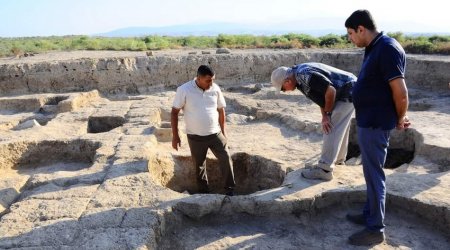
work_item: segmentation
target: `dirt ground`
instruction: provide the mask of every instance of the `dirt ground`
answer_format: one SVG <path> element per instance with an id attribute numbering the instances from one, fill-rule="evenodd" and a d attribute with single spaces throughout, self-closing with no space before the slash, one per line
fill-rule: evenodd
<path id="1" fill-rule="evenodd" d="M 223 88 L 226 102 L 228 141 L 239 179 L 238 185 L 246 185 L 245 193 L 230 197 L 220 194 L 197 194 L 189 176 L 193 170 L 189 163 L 189 150 L 184 129 L 184 118 L 180 116 L 182 147 L 178 152 L 171 148 L 170 108 L 175 94 L 174 89 L 133 96 L 106 96 L 97 92 L 40 94 L 0 97 L 0 249 L 368 249 L 348 246 L 347 237 L 361 228 L 345 220 L 347 211 L 358 211 L 365 200 L 365 186 L 359 155 L 352 155 L 344 165 L 336 166 L 333 181 L 326 182 L 303 179 L 300 174 L 306 165 L 316 163 L 320 155 L 322 139 L 319 108 L 297 91 L 290 93 L 277 93 L 266 83 L 251 84 Z M 412 127 L 407 131 L 392 131 L 390 147 L 393 151 L 399 164 L 386 170 L 388 191 L 385 242 L 369 249 L 450 249 L 450 138 L 450 96 L 411 88 L 410 93 L 410 112 Z M 208 164 L 211 175 L 218 175 L 214 156 L 209 152 Z M 352 126 L 350 141 L 355 143 L 355 130 Z M 413 153 L 413 157 L 403 155 L 402 152 Z M 41 60 L 37 54 L 33 60 Z M 85 56 L 94 56 L 89 51 Z M 191 186 L 195 191 L 187 192 Z"/>

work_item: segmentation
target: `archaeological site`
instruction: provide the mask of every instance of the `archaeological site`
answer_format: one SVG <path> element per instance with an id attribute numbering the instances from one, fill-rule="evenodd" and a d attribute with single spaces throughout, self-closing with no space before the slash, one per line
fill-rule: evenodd
<path id="1" fill-rule="evenodd" d="M 364 54 L 361 50 L 261 50 L 233 50 L 227 54 L 218 54 L 214 51 L 177 50 L 145 52 L 82 51 L 74 52 L 53 52 L 20 58 L 0 58 L 0 249 L 315 249 L 365 249 L 348 245 L 347 237 L 361 228 L 347 221 L 345 216 L 348 211 L 360 211 L 365 201 L 365 186 L 354 121 L 351 126 L 349 148 L 346 164 L 335 167 L 333 180 L 327 182 L 302 178 L 301 173 L 306 164 L 317 162 L 322 143 L 321 116 L 319 108 L 298 91 L 282 93 L 271 87 L 270 74 L 274 68 L 308 62 L 321 62 L 357 74 Z M 450 56 L 408 55 L 406 78 L 410 103 L 408 114 L 412 124 L 408 130 L 392 130 L 385 171 L 387 178 L 386 241 L 372 249 L 450 249 Z M 223 183 L 215 156 L 209 151 L 207 158 L 207 169 L 212 191 L 206 194 L 199 191 L 187 141 L 182 111 L 180 117 L 181 148 L 177 151 L 172 148 L 170 114 L 176 87 L 194 78 L 200 64 L 210 65 L 216 71 L 216 83 L 221 87 L 227 104 L 226 109 L 228 142 L 233 161 L 236 183 L 235 196 L 226 196 L 221 189 Z"/>

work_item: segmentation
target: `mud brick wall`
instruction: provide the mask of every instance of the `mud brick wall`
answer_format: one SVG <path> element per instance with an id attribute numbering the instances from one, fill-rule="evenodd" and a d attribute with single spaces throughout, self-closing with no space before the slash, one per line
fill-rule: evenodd
<path id="1" fill-rule="evenodd" d="M 86 58 L 63 61 L 32 63 L 0 64 L 0 95 L 24 94 L 35 93 L 85 91 L 97 89 L 104 94 L 143 94 L 152 92 L 159 87 L 175 87 L 193 78 L 197 68 L 201 64 L 209 64 L 216 70 L 217 83 L 225 87 L 238 84 L 250 83 L 269 82 L 271 71 L 281 65 L 289 66 L 300 63 L 313 61 L 325 63 L 357 74 L 362 61 L 362 51 L 344 51 L 340 52 L 332 51 L 328 52 L 324 51 L 304 50 L 306 51 L 265 51 L 225 54 L 220 54 L 164 56 L 148 56 L 120 58 L 102 58 L 98 59 Z M 407 63 L 407 85 L 444 93 L 448 92 L 448 85 L 450 81 L 450 61 L 446 57 L 442 60 L 418 56 L 408 56 Z"/>

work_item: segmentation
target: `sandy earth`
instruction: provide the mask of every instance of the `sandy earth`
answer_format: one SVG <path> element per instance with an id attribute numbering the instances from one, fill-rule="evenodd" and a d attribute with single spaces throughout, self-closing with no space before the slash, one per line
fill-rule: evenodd
<path id="1" fill-rule="evenodd" d="M 245 153 L 246 159 L 233 167 L 254 171 L 241 174 L 239 178 L 254 189 L 250 194 L 229 197 L 218 194 L 194 194 L 173 191 L 167 187 L 190 183 L 184 174 L 189 174 L 189 150 L 185 136 L 182 137 L 182 148 L 177 152 L 171 148 L 170 138 L 169 113 L 175 91 L 164 91 L 137 96 L 101 96 L 98 92 L 50 94 L 7 97 L 0 97 L 0 239 L 0 249 L 368 249 L 352 247 L 347 243 L 347 237 L 361 228 L 345 220 L 346 211 L 358 211 L 363 201 L 365 187 L 359 158 L 348 159 L 347 165 L 336 167 L 333 181 L 325 182 L 302 179 L 300 173 L 307 163 L 313 163 L 318 159 L 321 147 L 320 116 L 319 109 L 298 92 L 277 93 L 265 83 L 230 87 L 224 90 L 227 103 L 228 140 L 232 154 Z M 391 145 L 415 149 L 414 159 L 394 169 L 386 169 L 388 190 L 386 241 L 369 249 L 450 249 L 450 159 L 450 100 L 448 95 L 438 95 L 411 88 L 411 118 L 413 125 L 409 131 L 394 133 Z M 280 186 L 258 191 L 257 182 L 264 183 L 282 173 Z M 35 119 L 42 125 L 24 129 L 18 128 L 24 121 Z M 46 107 L 46 100 L 55 95 L 69 97 Z M 19 103 L 37 103 L 36 110 L 21 111 Z M 103 130 L 99 133 L 88 133 L 88 128 Z M 85 56 L 91 57 L 95 52 L 86 52 Z M 182 115 L 179 128 L 184 129 Z M 213 154 L 208 154 L 213 166 Z M 33 60 L 41 60 L 38 55 Z"/>

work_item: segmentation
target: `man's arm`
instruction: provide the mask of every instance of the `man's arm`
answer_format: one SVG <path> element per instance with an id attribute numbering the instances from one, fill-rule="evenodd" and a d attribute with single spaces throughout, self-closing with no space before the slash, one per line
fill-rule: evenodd
<path id="1" fill-rule="evenodd" d="M 399 77 L 392 80 L 389 83 L 392 91 L 393 97 L 398 119 L 397 124 L 397 129 L 401 129 L 408 128 L 410 124 L 410 123 L 406 115 L 406 110 L 407 112 L 409 102 L 408 97 L 408 92 L 404 78 Z"/>
<path id="2" fill-rule="evenodd" d="M 178 131 L 178 115 L 180 111 L 180 109 L 172 108 L 171 114 L 171 118 L 172 136 L 172 147 L 177 150 L 178 150 L 179 145 L 181 148 L 181 142 Z"/>
<path id="3" fill-rule="evenodd" d="M 323 110 L 325 112 L 332 112 L 332 111 L 334 107 L 336 95 L 336 89 L 331 85 L 329 85 L 325 93 L 325 102 Z"/>
<path id="4" fill-rule="evenodd" d="M 332 111 L 334 107 L 336 95 L 336 90 L 333 86 L 329 85 L 325 93 L 325 103 L 323 109 L 321 106 L 322 120 L 322 128 L 325 133 L 326 134 L 330 133 L 332 129 L 331 117 L 327 113 Z"/>
<path id="5" fill-rule="evenodd" d="M 225 119 L 226 121 L 225 114 L 225 110 L 222 106 L 222 108 L 218 108 L 217 110 L 219 114 L 219 124 L 223 135 L 226 137 L 225 126 Z"/>

